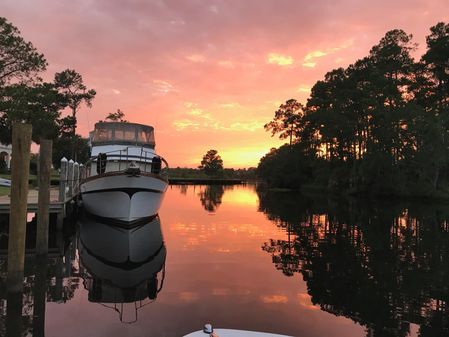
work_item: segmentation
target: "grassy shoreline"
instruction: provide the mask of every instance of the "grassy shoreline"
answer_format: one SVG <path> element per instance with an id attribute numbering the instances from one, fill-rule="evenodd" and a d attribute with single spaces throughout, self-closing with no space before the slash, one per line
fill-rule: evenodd
<path id="1" fill-rule="evenodd" d="M 9 195 L 10 191 L 10 187 L 2 186 L 0 186 L 0 196 Z"/>

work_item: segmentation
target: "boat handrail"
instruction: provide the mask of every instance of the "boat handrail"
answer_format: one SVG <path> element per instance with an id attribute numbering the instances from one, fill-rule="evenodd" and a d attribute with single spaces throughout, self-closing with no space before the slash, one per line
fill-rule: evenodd
<path id="1" fill-rule="evenodd" d="M 106 155 L 106 159 L 105 162 L 112 161 L 118 162 L 118 170 L 108 171 L 109 172 L 120 172 L 124 171 L 128 169 L 128 165 L 124 165 L 122 170 L 122 162 L 129 162 L 133 161 L 141 163 L 145 163 L 144 164 L 143 172 L 147 172 L 147 164 L 152 165 L 154 158 L 159 158 L 160 160 L 166 166 L 160 168 L 160 174 L 164 173 L 169 169 L 169 165 L 167 161 L 162 156 L 158 155 L 153 152 L 147 151 L 141 146 L 140 152 L 140 156 L 135 154 L 129 154 L 129 147 L 125 147 L 127 148 L 122 149 L 104 152 L 92 157 L 84 164 L 87 169 L 87 177 L 91 176 L 91 170 L 90 168 L 93 163 L 98 162 L 100 155 Z M 150 159 L 149 154 L 153 155 Z M 102 161 L 101 157 L 99 161 Z M 112 155 L 113 158 L 111 158 L 111 153 Z M 151 171 L 151 165 L 150 168 Z"/>
<path id="2" fill-rule="evenodd" d="M 120 153 L 124 151 L 126 151 L 128 152 L 130 147 L 124 147 L 126 148 L 115 150 L 103 152 L 100 153 L 105 154 L 109 154 L 118 152 Z M 155 152 L 149 151 L 145 151 L 143 147 L 140 147 L 141 151 L 142 154 L 142 152 L 149 153 L 153 153 Z M 99 157 L 97 156 L 92 156 L 90 159 L 92 160 L 93 159 Z M 135 148 L 137 147 L 132 147 Z"/>

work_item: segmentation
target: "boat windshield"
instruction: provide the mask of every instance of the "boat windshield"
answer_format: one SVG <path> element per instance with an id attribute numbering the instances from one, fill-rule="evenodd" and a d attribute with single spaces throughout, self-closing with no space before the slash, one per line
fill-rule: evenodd
<path id="1" fill-rule="evenodd" d="M 103 122 L 95 124 L 95 129 L 92 136 L 92 145 L 124 144 L 131 145 L 139 145 L 154 148 L 155 144 L 154 133 L 153 127 L 139 124 L 129 123 Z"/>

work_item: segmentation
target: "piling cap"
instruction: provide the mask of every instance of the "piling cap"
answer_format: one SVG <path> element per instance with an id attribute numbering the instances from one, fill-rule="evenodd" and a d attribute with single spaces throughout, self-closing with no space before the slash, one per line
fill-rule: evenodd
<path id="1" fill-rule="evenodd" d="M 74 161 L 72 159 L 68 161 L 70 162 L 68 163 L 72 163 L 73 165 Z"/>
<path id="2" fill-rule="evenodd" d="M 61 160 L 61 162 L 67 162 L 68 161 L 66 157 L 63 157 Z"/>

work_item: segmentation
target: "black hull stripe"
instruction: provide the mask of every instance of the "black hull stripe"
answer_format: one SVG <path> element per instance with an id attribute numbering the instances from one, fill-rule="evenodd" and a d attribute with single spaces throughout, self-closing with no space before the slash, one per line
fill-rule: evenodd
<path id="1" fill-rule="evenodd" d="M 130 230 L 136 230 L 148 224 L 157 218 L 158 214 L 148 216 L 129 221 L 122 220 L 114 218 L 103 217 L 89 212 L 85 209 L 83 209 L 85 216 L 81 220 L 81 221 L 90 219 L 102 224 L 123 229 Z"/>
<path id="2" fill-rule="evenodd" d="M 161 245 L 155 253 L 150 256 L 148 256 L 145 260 L 136 262 L 130 260 L 130 258 L 128 255 L 126 261 L 120 262 L 116 262 L 110 261 L 103 257 L 94 253 L 89 249 L 81 238 L 80 239 L 81 243 L 87 254 L 93 257 L 102 263 L 111 267 L 117 268 L 122 270 L 129 271 L 133 270 L 154 260 L 161 252 L 165 247 L 163 241 Z M 161 268 L 163 264 L 162 262 Z M 165 258 L 164 261 L 165 263 Z"/>
<path id="3" fill-rule="evenodd" d="M 141 192 L 147 192 L 160 194 L 164 192 L 159 190 L 154 189 L 140 188 L 111 188 L 109 189 L 95 190 L 83 192 L 80 193 L 85 194 L 90 194 L 97 193 L 99 194 L 109 192 L 123 192 L 127 194 L 130 198 L 136 193 Z"/>

